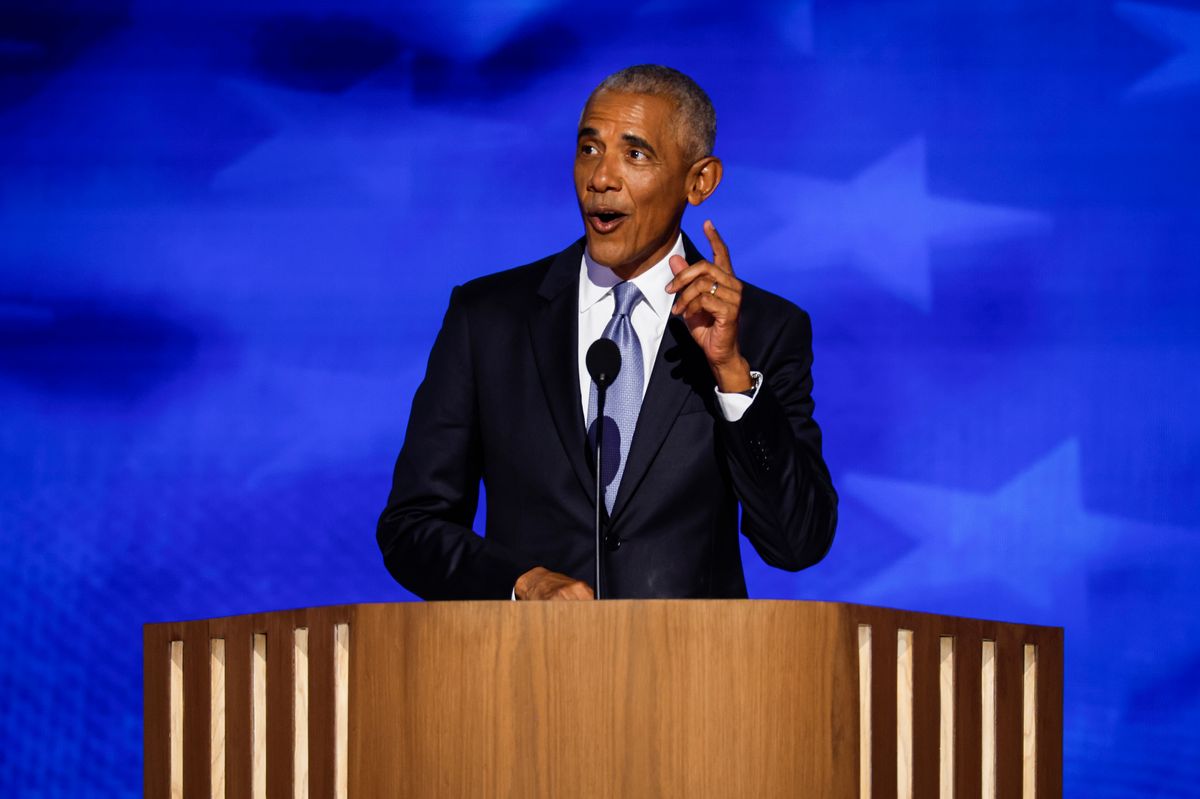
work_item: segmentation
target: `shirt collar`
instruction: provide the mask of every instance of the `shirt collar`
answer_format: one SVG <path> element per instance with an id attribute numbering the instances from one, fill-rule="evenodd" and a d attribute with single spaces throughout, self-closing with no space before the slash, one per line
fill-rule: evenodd
<path id="1" fill-rule="evenodd" d="M 668 262 L 674 254 L 686 258 L 681 232 L 671 251 L 653 266 L 630 281 L 640 290 L 646 303 L 657 317 L 666 317 L 675 297 L 664 290 L 673 275 Z M 579 312 L 583 313 L 612 292 L 613 287 L 623 281 L 609 268 L 593 260 L 585 248 L 583 260 L 579 297 Z"/>

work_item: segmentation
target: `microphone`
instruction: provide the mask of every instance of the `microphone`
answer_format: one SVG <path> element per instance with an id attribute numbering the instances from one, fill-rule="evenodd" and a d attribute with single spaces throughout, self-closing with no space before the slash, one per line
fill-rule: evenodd
<path id="1" fill-rule="evenodd" d="M 599 338 L 589 348 L 586 354 L 586 364 L 589 374 L 596 385 L 600 395 L 614 381 L 621 368 L 621 355 L 618 346 L 609 338 Z"/>
<path id="2" fill-rule="evenodd" d="M 603 556 L 602 543 L 601 510 L 603 505 L 602 464 L 604 421 L 604 409 L 607 387 L 613 383 L 621 368 L 621 356 L 619 348 L 612 340 L 603 337 L 592 343 L 587 351 L 585 361 L 589 373 L 597 389 L 597 404 L 595 448 L 595 515 L 594 519 L 595 541 L 595 599 L 602 599 L 602 560 Z"/>

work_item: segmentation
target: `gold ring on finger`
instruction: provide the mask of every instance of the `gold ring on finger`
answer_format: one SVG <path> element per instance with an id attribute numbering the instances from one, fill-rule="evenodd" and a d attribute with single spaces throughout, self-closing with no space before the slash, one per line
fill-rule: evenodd
<path id="1" fill-rule="evenodd" d="M 719 285 L 718 282 L 714 281 L 710 290 L 710 295 L 715 295 Z"/>

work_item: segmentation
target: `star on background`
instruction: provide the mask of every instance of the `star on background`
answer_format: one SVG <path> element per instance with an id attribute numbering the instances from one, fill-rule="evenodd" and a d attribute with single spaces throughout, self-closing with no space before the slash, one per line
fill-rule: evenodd
<path id="1" fill-rule="evenodd" d="M 215 189 L 246 198 L 258 194 L 272 196 L 286 180 L 289 199 L 299 202 L 334 204 L 355 203 L 367 208 L 378 208 L 382 202 L 401 207 L 410 201 L 415 181 L 413 153 L 428 154 L 446 138 L 440 131 L 472 126 L 483 131 L 479 138 L 496 135 L 498 126 L 456 115 L 451 112 L 417 109 L 405 91 L 381 90 L 367 84 L 333 96 L 276 87 L 257 82 L 241 80 L 229 84 L 241 99 L 272 126 L 273 134 L 221 171 L 212 182 Z"/>
<path id="2" fill-rule="evenodd" d="M 1115 13 L 1143 33 L 1173 51 L 1173 56 L 1127 90 L 1130 96 L 1144 95 L 1184 87 L 1200 82 L 1200 12 L 1143 3 L 1123 2 L 1115 6 Z"/>
<path id="3" fill-rule="evenodd" d="M 787 270 L 851 266 L 867 274 L 886 290 L 923 311 L 930 310 L 932 291 L 930 255 L 931 247 L 985 243 L 1046 230 L 1050 224 L 1048 216 L 1024 210 L 936 196 L 927 187 L 925 141 L 920 136 L 905 143 L 845 183 L 793 174 L 762 172 L 745 181 L 759 185 L 758 200 L 747 205 L 753 208 L 784 208 L 792 211 L 763 234 L 750 256 L 764 263 L 786 264 Z"/>
<path id="4" fill-rule="evenodd" d="M 971 586 L 989 586 L 1022 603 L 1021 611 L 1053 624 L 1083 621 L 1087 613 L 1090 573 L 1099 563 L 1112 561 L 1118 555 L 1144 551 L 1148 542 L 1162 542 L 1172 534 L 1168 528 L 1091 513 L 1083 505 L 1079 444 L 1073 439 L 1063 443 L 997 490 L 985 492 L 940 487 L 851 473 L 839 481 L 840 492 L 888 518 L 918 544 L 891 567 L 862 585 L 862 601 L 922 605 L 930 594 L 944 595 L 955 586 L 960 594 Z M 1003 612 L 997 597 L 981 597 L 982 606 L 971 612 Z"/>

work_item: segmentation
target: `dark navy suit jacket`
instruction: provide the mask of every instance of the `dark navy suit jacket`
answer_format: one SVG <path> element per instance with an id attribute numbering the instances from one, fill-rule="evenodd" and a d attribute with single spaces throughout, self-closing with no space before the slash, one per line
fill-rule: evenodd
<path id="1" fill-rule="evenodd" d="M 518 576 L 537 565 L 594 583 L 594 481 L 579 392 L 577 299 L 583 239 L 562 252 L 531 264 L 473 280 L 455 289 L 415 399 L 389 497 L 376 532 L 386 567 L 401 584 L 424 599 L 508 599 Z M 766 378 L 750 408 L 738 422 L 726 421 L 717 406 L 712 373 L 681 319 L 669 319 L 647 388 L 625 470 L 607 529 L 605 597 L 746 597 L 738 541 L 739 501 L 742 531 L 768 565 L 796 571 L 821 560 L 835 533 L 837 498 L 821 454 L 821 434 L 812 417 L 811 328 L 807 314 L 788 301 L 746 283 L 739 322 L 739 344 L 744 358 Z M 481 478 L 486 492 L 486 538 L 472 530 Z M 685 236 L 688 262 L 702 257 Z"/>

